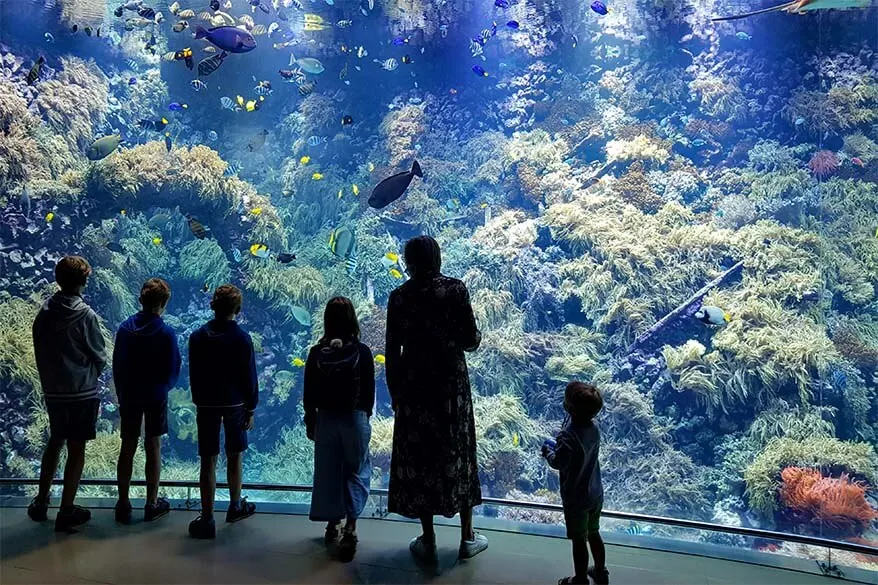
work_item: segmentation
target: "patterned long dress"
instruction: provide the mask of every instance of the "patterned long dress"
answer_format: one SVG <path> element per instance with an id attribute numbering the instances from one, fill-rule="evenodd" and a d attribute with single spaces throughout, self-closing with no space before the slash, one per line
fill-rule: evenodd
<path id="1" fill-rule="evenodd" d="M 430 278 L 410 280 L 391 293 L 388 306 L 386 345 L 386 377 L 396 415 L 395 419 L 389 490 L 388 511 L 412 518 L 428 515 L 455 516 L 460 510 L 481 504 L 481 493 L 477 466 L 474 418 L 468 373 L 464 352 L 477 349 L 482 339 L 474 318 L 467 289 L 461 281 L 439 275 Z"/>

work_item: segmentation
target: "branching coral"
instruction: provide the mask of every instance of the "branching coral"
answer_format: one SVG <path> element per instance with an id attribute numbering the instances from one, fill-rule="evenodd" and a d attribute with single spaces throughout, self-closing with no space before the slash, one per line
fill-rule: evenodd
<path id="1" fill-rule="evenodd" d="M 180 250 L 179 263 L 180 274 L 185 278 L 196 283 L 199 287 L 204 286 L 211 290 L 222 284 L 229 282 L 231 274 L 229 263 L 225 253 L 218 243 L 212 239 L 195 240 L 187 244 Z"/>
<path id="2" fill-rule="evenodd" d="M 843 536 L 857 536 L 869 527 L 873 520 L 878 519 L 878 512 L 865 500 L 865 488 L 861 482 L 852 481 L 846 473 L 837 478 L 823 477 L 820 470 L 797 467 L 787 467 L 781 472 L 782 484 L 780 490 L 780 501 L 792 512 L 796 522 L 811 524 L 822 532 L 827 528 Z"/>
<path id="3" fill-rule="evenodd" d="M 794 466 L 822 469 L 826 475 L 837 476 L 844 473 L 875 485 L 878 478 L 878 463 L 874 449 L 866 443 L 850 443 L 827 437 L 809 437 L 802 440 L 787 438 L 774 439 L 766 447 L 744 471 L 744 476 L 747 486 L 747 493 L 751 509 L 769 516 L 778 509 L 777 495 L 781 484 L 781 470 L 787 467 Z"/>

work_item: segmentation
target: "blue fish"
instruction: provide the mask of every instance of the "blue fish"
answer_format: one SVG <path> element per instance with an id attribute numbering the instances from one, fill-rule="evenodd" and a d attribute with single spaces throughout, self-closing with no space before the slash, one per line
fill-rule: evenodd
<path id="1" fill-rule="evenodd" d="M 505 9 L 509 7 L 511 3 L 507 0 L 495 0 L 494 3 L 495 6 L 501 8 Z"/>
<path id="2" fill-rule="evenodd" d="M 520 24 L 516 21 L 515 20 L 511 20 L 506 23 L 507 27 L 514 30 L 518 30 L 520 28 Z"/>
<path id="3" fill-rule="evenodd" d="M 475 74 L 481 77 L 487 77 L 488 73 L 484 68 L 479 65 L 473 65 L 472 70 Z"/>
<path id="4" fill-rule="evenodd" d="M 181 104 L 177 102 L 173 102 L 168 105 L 170 111 L 178 112 L 188 108 L 188 104 Z"/>
<path id="5" fill-rule="evenodd" d="M 397 37 L 392 40 L 392 44 L 395 46 L 401 46 L 406 44 L 410 41 L 406 38 L 402 37 Z"/>
<path id="6" fill-rule="evenodd" d="M 137 83 L 137 79 L 135 77 L 131 77 L 130 79 L 129 77 L 128 84 L 129 86 L 134 85 Z"/>
<path id="7" fill-rule="evenodd" d="M 590 4 L 590 8 L 595 12 L 600 15 L 605 15 L 609 13 L 609 8 L 600 0 L 592 0 L 594 1 Z"/>
<path id="8" fill-rule="evenodd" d="M 195 39 L 205 39 L 218 48 L 224 51 L 237 54 L 249 52 L 256 48 L 257 44 L 255 39 L 252 34 L 245 30 L 234 26 L 224 26 L 207 29 L 197 25 L 195 32 Z"/>

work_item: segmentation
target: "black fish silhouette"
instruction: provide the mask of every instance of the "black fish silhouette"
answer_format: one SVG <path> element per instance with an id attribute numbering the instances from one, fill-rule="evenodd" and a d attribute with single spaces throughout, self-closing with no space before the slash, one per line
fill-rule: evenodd
<path id="1" fill-rule="evenodd" d="M 26 81 L 28 85 L 32 85 L 38 80 L 41 70 L 42 66 L 45 62 L 45 58 L 41 55 L 34 64 L 28 73 L 26 77 Z"/>
<path id="2" fill-rule="evenodd" d="M 414 176 L 424 178 L 419 163 L 415 160 L 413 163 L 411 170 L 399 173 L 385 179 L 378 184 L 373 190 L 368 201 L 369 206 L 378 209 L 385 207 L 402 196 L 410 184 Z"/>

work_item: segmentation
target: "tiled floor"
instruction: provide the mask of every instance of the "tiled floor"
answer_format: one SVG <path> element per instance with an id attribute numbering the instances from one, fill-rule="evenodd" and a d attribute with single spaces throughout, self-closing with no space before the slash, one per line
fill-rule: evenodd
<path id="1" fill-rule="evenodd" d="M 138 523 L 125 527 L 114 524 L 111 510 L 95 510 L 92 522 L 75 535 L 55 535 L 51 522 L 36 524 L 28 520 L 23 509 L 0 509 L 0 583 L 103 583 L 122 584 L 145 583 L 407 583 L 493 583 L 550 584 L 571 571 L 568 543 L 559 539 L 494 532 L 487 533 L 491 548 L 475 559 L 463 562 L 456 561 L 457 532 L 452 528 L 439 527 L 440 561 L 437 571 L 419 567 L 408 554 L 407 543 L 418 532 L 415 524 L 372 520 L 361 520 L 359 552 L 355 561 L 346 565 L 333 560 L 322 543 L 322 527 L 300 516 L 262 514 L 234 525 L 218 524 L 217 541 L 194 541 L 186 535 L 187 524 L 195 514 L 179 511 L 153 524 Z M 613 584 L 726 584 L 827 585 L 824 577 L 745 564 L 611 545 L 607 551 Z"/>

